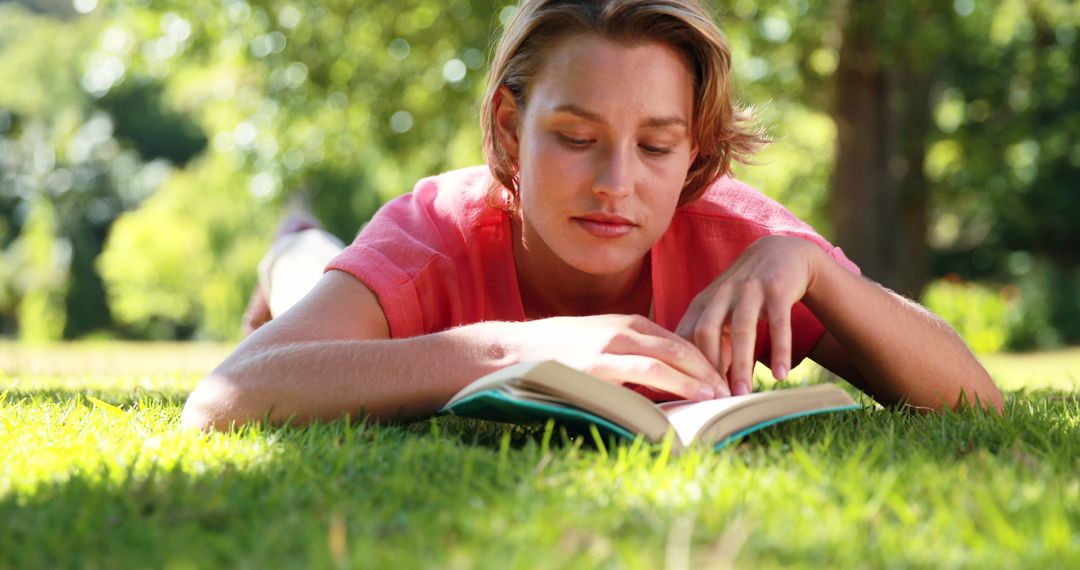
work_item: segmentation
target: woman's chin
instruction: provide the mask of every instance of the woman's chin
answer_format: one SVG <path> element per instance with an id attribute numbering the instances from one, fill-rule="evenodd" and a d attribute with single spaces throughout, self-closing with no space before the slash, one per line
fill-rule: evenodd
<path id="1" fill-rule="evenodd" d="M 599 277 L 620 275 L 638 268 L 643 257 L 621 256 L 605 256 L 593 255 L 591 256 L 581 256 L 570 263 L 573 268 L 588 275 Z"/>

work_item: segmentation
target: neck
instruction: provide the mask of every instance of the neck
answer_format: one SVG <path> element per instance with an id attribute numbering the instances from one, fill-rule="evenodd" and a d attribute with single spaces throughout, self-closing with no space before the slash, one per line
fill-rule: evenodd
<path id="1" fill-rule="evenodd" d="M 605 314 L 634 314 L 649 315 L 652 300 L 651 261 L 648 254 L 631 267 L 616 274 L 596 275 L 583 272 L 568 265 L 544 247 L 528 247 L 522 238 L 520 224 L 512 222 L 514 254 L 517 275 L 523 308 L 527 319 L 534 319 L 558 316 L 583 316 Z"/>

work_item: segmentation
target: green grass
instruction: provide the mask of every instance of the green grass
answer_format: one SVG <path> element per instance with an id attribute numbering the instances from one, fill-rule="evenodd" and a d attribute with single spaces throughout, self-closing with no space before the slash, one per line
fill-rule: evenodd
<path id="1" fill-rule="evenodd" d="M 143 347 L 117 344 L 29 349 L 0 343 L 0 568 L 129 567 L 202 568 L 481 567 L 723 568 L 820 567 L 1030 568 L 1080 566 L 1080 394 L 1041 388 L 1010 392 L 1004 418 L 965 413 L 931 417 L 871 408 L 840 416 L 805 418 L 765 430 L 722 452 L 694 451 L 677 458 L 639 444 L 597 445 L 556 432 L 447 418 L 385 428 L 342 421 L 297 429 L 248 428 L 237 433 L 193 434 L 175 430 L 183 399 L 202 373 L 224 355 L 225 347 L 174 345 Z M 1038 359 L 1029 359 L 1018 370 L 1035 371 Z M 1048 377 L 1062 372 L 1049 365 Z"/>

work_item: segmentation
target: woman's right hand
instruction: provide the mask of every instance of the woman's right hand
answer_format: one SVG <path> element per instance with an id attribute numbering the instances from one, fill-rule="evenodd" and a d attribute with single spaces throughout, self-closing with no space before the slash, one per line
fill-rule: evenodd
<path id="1" fill-rule="evenodd" d="M 730 389 L 726 382 L 696 346 L 641 315 L 618 315 L 614 314 L 580 317 L 556 317 L 520 323 L 508 323 L 507 336 L 502 339 L 513 350 L 518 361 L 553 359 L 616 384 L 631 383 L 671 393 L 687 399 L 700 400 L 730 396 Z"/>

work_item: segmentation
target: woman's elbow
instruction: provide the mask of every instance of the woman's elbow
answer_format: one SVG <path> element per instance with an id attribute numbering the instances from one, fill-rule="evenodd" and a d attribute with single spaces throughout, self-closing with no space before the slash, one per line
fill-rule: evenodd
<path id="1" fill-rule="evenodd" d="M 964 391 L 957 407 L 969 407 L 997 412 L 999 414 L 1003 413 L 1003 398 L 1001 392 L 991 381 L 988 385 L 983 385 L 976 389 L 971 390 L 970 396 L 968 391 Z"/>
<path id="2" fill-rule="evenodd" d="M 226 376 L 215 372 L 204 378 L 190 395 L 181 414 L 180 423 L 181 428 L 197 430 L 218 430 L 225 431 L 261 417 L 256 409 L 254 395 L 238 386 Z"/>
<path id="3" fill-rule="evenodd" d="M 974 379 L 962 383 L 957 387 L 954 395 L 950 400 L 954 403 L 950 406 L 953 410 L 972 409 L 995 412 L 999 414 L 1003 412 L 1003 396 L 991 377 L 983 369 Z"/>

